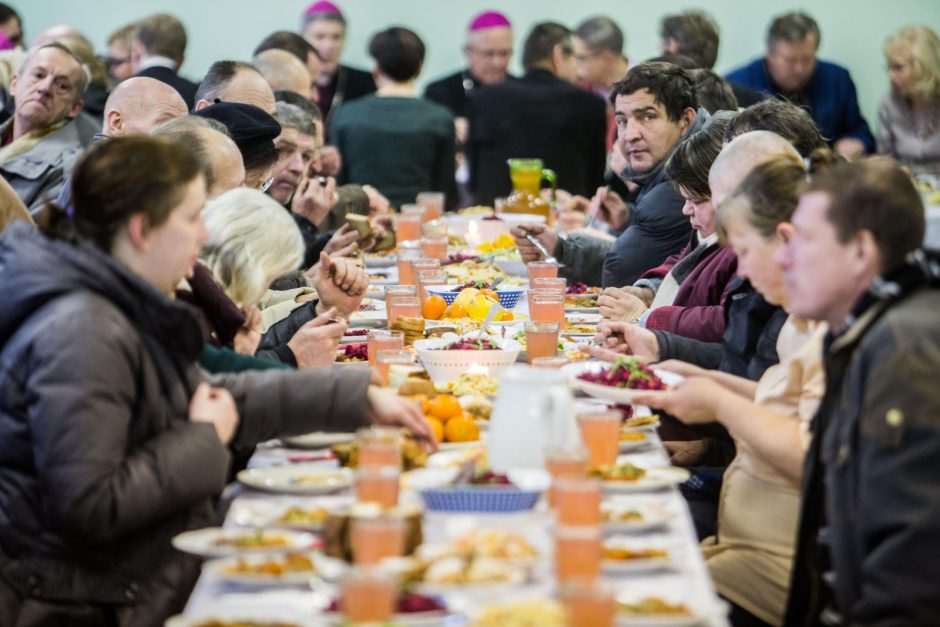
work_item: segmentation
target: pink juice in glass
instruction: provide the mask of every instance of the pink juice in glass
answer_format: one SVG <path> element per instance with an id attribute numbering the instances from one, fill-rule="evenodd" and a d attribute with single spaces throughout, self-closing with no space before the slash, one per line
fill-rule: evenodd
<path id="1" fill-rule="evenodd" d="M 535 290 L 530 290 L 530 311 L 529 313 L 531 320 L 539 322 L 557 322 L 559 325 L 559 330 L 563 328 L 565 320 L 564 301 L 564 295 L 553 291 Z"/>
<path id="2" fill-rule="evenodd" d="M 582 439 L 589 452 L 588 466 L 592 468 L 615 465 L 619 451 L 619 435 L 622 422 L 622 415 L 618 412 L 599 412 L 597 413 L 584 413 L 577 415 Z"/>
<path id="3" fill-rule="evenodd" d="M 526 348 L 528 361 L 531 365 L 533 360 L 540 357 L 553 357 L 557 355 L 557 346 L 559 330 L 558 324 L 554 322 L 546 322 L 530 321 L 525 324 Z"/>
<path id="4" fill-rule="evenodd" d="M 379 350 L 400 350 L 404 348 L 404 337 L 403 333 L 399 331 L 377 330 L 369 330 L 367 336 L 367 348 L 369 363 L 371 367 L 376 367 L 376 357 Z"/>

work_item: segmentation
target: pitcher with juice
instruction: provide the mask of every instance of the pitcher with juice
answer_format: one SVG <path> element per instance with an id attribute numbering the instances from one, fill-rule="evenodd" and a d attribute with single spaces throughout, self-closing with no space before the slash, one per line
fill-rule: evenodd
<path id="1" fill-rule="evenodd" d="M 553 220 L 552 209 L 555 202 L 555 193 L 557 177 L 554 171 L 543 167 L 543 162 L 539 159 L 526 159 L 520 158 L 508 160 L 513 190 L 507 200 L 503 211 L 508 213 L 541 215 L 545 217 L 547 223 L 551 224 Z M 547 202 L 541 198 L 540 191 L 542 178 L 547 180 L 551 187 L 551 203 Z"/>

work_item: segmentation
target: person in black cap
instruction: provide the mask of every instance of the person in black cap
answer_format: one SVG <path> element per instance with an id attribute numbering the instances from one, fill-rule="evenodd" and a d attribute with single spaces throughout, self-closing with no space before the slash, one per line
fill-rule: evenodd
<path id="1" fill-rule="evenodd" d="M 229 102 L 218 102 L 193 113 L 193 115 L 214 119 L 224 124 L 241 153 L 246 173 L 245 183 L 246 187 L 259 189 L 264 192 L 271 183 L 271 170 L 277 159 L 277 152 L 274 141 L 281 133 L 281 127 L 273 117 L 258 107 L 246 104 Z"/>

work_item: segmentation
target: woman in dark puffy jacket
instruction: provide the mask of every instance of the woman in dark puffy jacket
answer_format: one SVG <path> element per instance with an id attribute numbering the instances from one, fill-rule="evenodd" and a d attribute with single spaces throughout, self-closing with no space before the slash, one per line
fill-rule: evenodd
<path id="1" fill-rule="evenodd" d="M 170 539 L 181 531 L 214 524 L 211 498 L 223 490 L 230 457 L 228 445 L 250 445 L 275 436 L 321 430 L 349 430 L 367 423 L 405 424 L 425 438 L 430 432 L 415 408 L 370 385 L 368 372 L 338 370 L 249 372 L 208 381 L 193 364 L 205 340 L 190 307 L 168 297 L 194 263 L 206 236 L 200 213 L 206 197 L 201 164 L 188 148 L 164 139 L 128 136 L 95 145 L 75 169 L 73 214 L 49 207 L 40 233 L 20 223 L 8 227 L 0 238 L 0 482 L 0 625 L 157 625 L 182 608 L 198 574 L 198 561 L 172 549 Z"/>

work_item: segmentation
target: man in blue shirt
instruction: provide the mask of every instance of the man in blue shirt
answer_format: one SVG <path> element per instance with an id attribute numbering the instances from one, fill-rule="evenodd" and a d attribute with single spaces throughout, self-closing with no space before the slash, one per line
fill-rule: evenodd
<path id="1" fill-rule="evenodd" d="M 728 81 L 782 98 L 809 109 L 822 134 L 839 154 L 850 158 L 873 152 L 875 147 L 874 140 L 867 123 L 860 113 L 855 86 L 847 70 L 839 65 L 816 59 L 820 37 L 819 27 L 813 18 L 802 12 L 795 12 L 775 17 L 767 33 L 767 55 L 726 75 Z"/>

